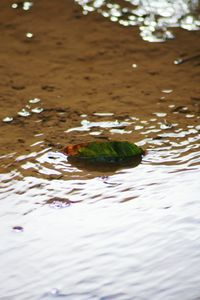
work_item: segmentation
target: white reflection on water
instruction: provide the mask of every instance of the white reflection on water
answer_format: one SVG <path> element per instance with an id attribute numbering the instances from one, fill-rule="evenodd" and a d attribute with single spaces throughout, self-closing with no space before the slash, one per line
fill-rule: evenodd
<path id="1" fill-rule="evenodd" d="M 81 123 L 82 126 L 81 127 L 73 128 L 68 129 L 66 132 L 79 131 L 89 131 L 91 127 L 108 128 L 120 128 L 128 125 L 132 123 L 125 121 L 121 122 L 117 120 L 113 121 L 93 122 L 91 122 L 87 120 L 82 120 Z"/>
<path id="2" fill-rule="evenodd" d="M 199 1 L 195 0 L 180 0 L 174 1 L 164 0 L 160 1 L 152 0 L 151 1 L 145 0 L 125 0 L 121 5 L 112 0 L 74 0 L 83 7 L 83 13 L 85 14 L 89 12 L 96 11 L 105 17 L 124 26 L 139 26 L 141 36 L 145 41 L 154 42 L 160 42 L 174 38 L 173 34 L 169 28 L 174 27 L 180 27 L 189 30 L 199 30 L 200 26 L 199 9 Z"/>
<path id="3" fill-rule="evenodd" d="M 51 290 L 58 289 L 65 299 L 116 299 L 120 300 L 145 299 L 164 299 L 181 300 L 196 299 L 200 292 L 198 283 L 200 279 L 199 236 L 200 219 L 199 214 L 200 205 L 198 196 L 199 184 L 193 177 L 198 176 L 197 170 L 190 173 L 182 171 L 178 177 L 176 173 L 169 174 L 174 168 L 152 167 L 145 165 L 128 171 L 123 171 L 107 179 L 95 178 L 91 180 L 56 180 L 52 181 L 30 177 L 26 177 L 21 181 L 14 179 L 7 185 L 7 192 L 4 191 L 0 206 L 2 224 L 0 232 L 3 239 L 0 252 L 2 257 L 0 278 L 1 282 L 1 293 L 9 299 L 50 299 Z M 62 206 L 59 210 L 41 203 L 52 197 L 64 197 L 72 201 L 84 200 L 78 204 Z M 12 230 L 13 226 L 22 226 L 25 230 L 19 235 L 13 234 Z M 135 200 L 118 205 L 115 201 L 120 201 L 123 197 Z M 187 181 L 187 186 L 181 183 Z M 87 204 L 93 201 L 93 205 Z"/>
<path id="4" fill-rule="evenodd" d="M 6 173 L 0 175 L 1 182 L 0 199 L 1 236 L 0 251 L 1 258 L 0 269 L 1 294 L 6 299 L 24 300 L 29 299 L 53 299 L 58 296 L 64 299 L 101 299 L 131 300 L 135 299 L 174 300 L 183 300 L 198 299 L 200 292 L 199 282 L 200 278 L 199 234 L 200 230 L 199 171 L 200 162 L 198 117 L 194 116 L 187 125 L 184 107 L 175 108 L 164 114 L 162 110 L 156 113 L 157 117 L 127 116 L 122 117 L 110 114 L 87 115 L 87 122 L 80 117 L 78 122 L 82 126 L 71 133 L 75 135 L 87 134 L 99 131 L 110 137 L 114 134 L 120 134 L 115 130 L 131 131 L 126 136 L 134 138 L 136 133 L 139 137 L 137 144 L 148 150 L 140 165 L 134 168 L 122 168 L 105 172 L 95 169 L 80 169 L 70 164 L 66 156 L 56 149 L 48 148 L 41 150 L 40 143 L 29 148 L 34 152 L 22 155 L 11 153 L 0 157 Z M 41 143 L 44 135 L 36 133 L 35 137 Z M 120 122 L 124 127 L 115 128 L 117 118 Z M 172 114 L 175 109 L 177 114 Z M 11 172 L 6 170 L 11 167 Z"/>

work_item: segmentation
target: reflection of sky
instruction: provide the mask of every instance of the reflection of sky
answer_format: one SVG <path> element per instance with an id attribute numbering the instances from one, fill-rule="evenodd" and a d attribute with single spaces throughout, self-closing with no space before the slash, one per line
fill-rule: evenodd
<path id="1" fill-rule="evenodd" d="M 123 6 L 115 3 L 115 1 L 99 0 L 74 0 L 83 7 L 83 14 L 87 14 L 89 12 L 96 11 L 105 17 L 109 18 L 112 21 L 124 26 L 139 26 L 140 30 L 140 34 L 143 39 L 150 42 L 161 42 L 175 37 L 169 29 L 171 27 L 181 27 L 188 30 L 198 30 L 200 27 L 200 20 L 197 11 L 199 1 L 195 0 L 190 1 L 186 0 L 169 1 L 165 0 L 158 1 L 152 0 L 151 1 L 145 0 L 126 0 Z"/>
<path id="2" fill-rule="evenodd" d="M 197 283 L 200 279 L 199 234 L 200 210 L 198 169 L 188 172 L 183 170 L 176 173 L 176 166 L 151 166 L 147 161 L 136 168 L 120 171 L 107 178 L 98 177 L 87 180 L 49 180 L 30 176 L 16 178 L 19 174 L 13 172 L 11 180 L 8 174 L 1 176 L 3 187 L 0 204 L 1 225 L 0 230 L 2 239 L 1 248 L 1 269 L 0 278 L 4 299 L 78 299 L 82 300 L 113 299 L 119 300 L 146 299 L 163 299 L 180 300 L 198 299 L 200 289 Z M 24 230 L 12 231 L 13 226 L 21 226 Z M 48 201 L 49 205 L 43 205 Z"/>
<path id="3" fill-rule="evenodd" d="M 4 172 L 0 176 L 0 213 L 1 221 L 0 232 L 2 241 L 0 245 L 0 269 L 1 295 L 6 299 L 25 300 L 29 299 L 48 300 L 56 298 L 62 299 L 93 300 L 104 299 L 127 300 L 137 299 L 176 300 L 199 299 L 200 291 L 198 283 L 200 279 L 199 232 L 200 217 L 199 212 L 200 208 L 199 193 L 200 186 L 199 177 L 200 154 L 199 149 L 199 116 L 189 107 L 171 104 L 167 110 L 156 110 L 145 119 L 144 116 L 118 116 L 113 113 L 96 112 L 92 115 L 82 115 L 76 124 L 71 123 L 66 134 L 81 137 L 97 132 L 114 139 L 113 130 L 128 131 L 130 140 L 137 138 L 137 144 L 147 150 L 142 162 L 135 168 L 123 168 L 109 171 L 79 169 L 70 163 L 62 151 L 56 151 L 49 146 L 45 148 L 45 137 L 48 133 L 46 127 L 41 127 L 41 132 L 34 135 L 34 143 L 29 147 L 24 145 L 24 153 L 13 153 L 9 153 L 0 157 Z M 29 104 L 38 105 L 38 100 L 30 99 Z M 27 122 L 33 115 L 25 117 L 18 116 Z M 168 94 L 170 89 L 162 89 L 162 93 Z M 34 116 L 39 118 L 46 110 Z M 54 140 L 55 132 L 49 137 Z M 186 122 L 189 116 L 190 125 Z M 127 135 L 123 132 L 124 140 Z M 43 141 L 44 147 L 40 148 Z"/>

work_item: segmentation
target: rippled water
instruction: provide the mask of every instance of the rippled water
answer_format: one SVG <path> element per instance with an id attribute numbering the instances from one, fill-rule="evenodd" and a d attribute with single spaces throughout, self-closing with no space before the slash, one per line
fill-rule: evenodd
<path id="1" fill-rule="evenodd" d="M 2 170 L 1 179 L 1 199 L 0 203 L 1 221 L 0 233 L 5 237 L 1 246 L 1 270 L 5 271 L 0 273 L 1 293 L 5 299 L 52 299 L 61 297 L 65 299 L 176 299 L 190 300 L 199 299 L 200 262 L 199 249 L 200 245 L 199 232 L 200 221 L 199 212 L 200 207 L 199 196 L 200 185 L 199 178 L 199 164 L 200 160 L 199 143 L 199 117 L 196 111 L 189 111 L 189 107 L 177 107 L 170 105 L 164 110 L 160 109 L 147 116 L 118 116 L 112 113 L 97 112 L 92 115 L 80 115 L 74 127 L 68 126 L 63 134 L 80 137 L 87 135 L 94 139 L 124 139 L 135 141 L 148 151 L 141 164 L 134 168 L 110 170 L 79 169 L 69 163 L 66 156 L 56 147 L 46 148 L 42 133 L 35 135 L 35 143 L 31 145 L 32 152 L 22 154 L 10 153 L 1 157 Z M 3 126 L 17 126 L 11 123 Z M 32 116 L 23 116 L 26 120 Z M 40 115 L 45 114 L 45 109 Z"/>
<path id="2" fill-rule="evenodd" d="M 118 114 L 113 111 L 96 111 L 92 113 L 87 113 L 87 107 L 74 111 L 69 107 L 65 109 L 59 107 L 59 98 L 56 103 L 58 107 L 49 108 L 43 99 L 33 97 L 29 99 L 11 115 L 5 115 L 1 121 L 2 136 L 11 138 L 23 128 L 31 134 L 21 137 L 14 146 L 11 140 L 0 153 L 0 233 L 1 237 L 0 250 L 0 299 L 5 300 L 54 299 L 91 300 L 200 300 L 200 214 L 200 182 L 199 178 L 200 162 L 200 131 L 199 98 L 196 94 L 187 105 L 178 106 L 172 89 L 163 89 L 157 104 L 146 107 L 147 99 L 141 103 L 135 99 L 132 105 L 138 105 L 137 114 Z M 77 1 L 83 8 L 83 14 L 94 10 L 113 21 L 126 26 L 140 26 L 142 39 L 150 41 L 162 41 L 173 36 L 169 28 L 178 26 L 190 30 L 200 29 L 197 11 L 198 1 L 124 1 L 120 1 L 121 5 L 108 1 Z M 75 143 L 95 140 L 99 141 L 118 140 L 127 140 L 135 143 L 146 150 L 146 154 L 136 167 L 107 168 L 72 165 L 62 151 L 66 142 Z M 35 7 L 36 1 L 14 2 L 9 9 L 18 9 L 18 13 L 29 13 Z M 188 62 L 200 55 L 193 56 L 185 59 L 179 58 L 172 64 L 175 69 L 182 62 Z M 34 34 L 27 32 L 26 37 L 30 39 Z M 132 68 L 138 68 L 137 64 L 133 64 Z"/>
<path id="3" fill-rule="evenodd" d="M 173 39 L 174 37 L 173 33 L 170 28 L 175 27 L 180 27 L 189 30 L 199 30 L 200 28 L 199 1 L 195 0 L 178 0 L 174 1 L 164 0 L 160 1 L 136 0 L 113 1 L 107 0 L 74 0 L 83 7 L 83 15 L 95 11 L 114 22 L 124 26 L 139 26 L 141 36 L 145 41 L 154 42 L 162 42 L 168 39 Z"/>

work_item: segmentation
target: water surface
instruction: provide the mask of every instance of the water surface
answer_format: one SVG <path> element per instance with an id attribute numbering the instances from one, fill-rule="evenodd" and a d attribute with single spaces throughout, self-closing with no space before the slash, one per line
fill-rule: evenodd
<path id="1" fill-rule="evenodd" d="M 175 37 L 171 28 L 176 27 L 180 27 L 189 30 L 199 30 L 200 26 L 199 5 L 199 1 L 195 0 L 185 0 L 171 1 L 163 0 L 159 1 L 137 0 L 112 1 L 108 0 L 75 0 L 78 4 L 82 6 L 84 16 L 90 12 L 96 11 L 104 17 L 108 18 L 110 21 L 118 23 L 124 26 L 138 26 L 140 30 L 140 35 L 145 41 L 154 42 L 162 42 Z"/>
<path id="2" fill-rule="evenodd" d="M 52 1 L 19 2 L 9 5 L 6 27 L 1 24 L 2 40 L 3 57 L 7 63 L 1 62 L 2 78 L 1 118 L 0 179 L 0 256 L 0 275 L 1 299 L 8 300 L 50 299 L 141 300 L 198 300 L 200 296 L 200 227 L 200 192 L 199 170 L 200 161 L 199 140 L 200 135 L 199 96 L 195 83 L 199 74 L 198 47 L 191 43 L 185 43 L 184 36 L 191 37 L 191 41 L 198 41 L 197 34 L 184 31 L 182 40 L 153 45 L 136 38 L 123 42 L 125 28 L 113 37 L 113 27 L 90 14 L 83 17 L 74 2 L 58 1 L 56 7 Z M 143 39 L 150 41 L 162 41 L 171 36 L 171 27 L 177 26 L 192 30 L 199 28 L 196 1 L 119 1 L 123 7 L 109 1 L 87 1 L 78 1 L 84 8 L 83 13 L 94 10 L 123 25 L 139 25 Z M 113 169 L 78 167 L 70 163 L 61 150 L 66 144 L 93 141 L 126 140 L 136 143 L 147 151 L 139 165 Z M 160 25 L 162 30 L 160 35 L 154 34 Z"/>
<path id="3" fill-rule="evenodd" d="M 112 139 L 115 137 L 132 140 L 137 132 L 137 144 L 148 150 L 140 166 L 112 171 L 78 169 L 69 163 L 62 151 L 51 147 L 42 149 L 42 133 L 37 136 L 38 142 L 32 145 L 32 153 L 21 155 L 14 153 L 0 157 L 4 171 L 1 175 L 1 234 L 4 238 L 1 244 L 1 269 L 5 270 L 0 274 L 1 292 L 8 299 L 31 299 L 46 299 L 53 299 L 61 296 L 66 299 L 198 299 L 200 292 L 198 285 L 200 270 L 199 248 L 200 244 L 199 233 L 200 220 L 199 215 L 199 157 L 199 118 L 195 113 L 187 115 L 187 108 L 182 114 L 175 108 L 166 108 L 165 112 L 157 111 L 145 119 L 140 116 L 128 116 L 123 120 L 114 114 L 101 113 L 79 118 L 79 126 L 66 128 L 66 133 L 81 135 L 86 133 L 98 139 L 102 134 Z M 189 119 L 190 123 L 185 122 Z"/>

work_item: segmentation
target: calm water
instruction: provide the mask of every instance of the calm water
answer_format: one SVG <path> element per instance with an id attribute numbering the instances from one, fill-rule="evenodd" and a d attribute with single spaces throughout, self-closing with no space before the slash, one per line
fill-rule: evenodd
<path id="1" fill-rule="evenodd" d="M 199 147 L 200 119 L 198 109 L 199 98 L 196 99 L 191 107 L 174 105 L 174 100 L 165 103 L 164 98 L 174 91 L 165 89 L 153 111 L 123 116 L 108 112 L 97 112 L 91 115 L 79 115 L 78 119 L 62 131 L 66 136 L 85 137 L 89 136 L 100 141 L 103 137 L 123 139 L 135 142 L 148 151 L 141 163 L 135 168 L 125 168 L 112 170 L 90 169 L 80 169 L 70 163 L 60 149 L 45 143 L 45 137 L 48 133 L 48 127 L 42 127 L 41 131 L 31 137 L 32 143 L 23 147 L 25 151 L 11 151 L 0 157 L 1 164 L 0 215 L 1 219 L 0 234 L 1 238 L 0 249 L 0 299 L 5 300 L 53 299 L 94 300 L 200 300 L 200 213 L 200 182 L 199 178 L 200 154 Z M 16 112 L 16 116 L 5 116 L 3 126 L 8 126 L 8 134 L 20 118 L 36 122 L 40 121 L 46 112 L 39 99 L 35 98 L 28 101 L 27 106 Z M 180 25 L 186 17 L 188 8 L 195 8 L 198 3 L 194 1 L 175 1 L 180 8 L 179 17 L 175 17 L 174 22 Z M 151 1 L 152 6 L 145 1 L 126 1 L 135 5 L 142 16 L 154 8 L 159 9 L 157 1 Z M 84 7 L 84 11 L 90 11 L 89 7 L 95 8 L 102 14 L 105 1 L 77 1 Z M 165 12 L 164 18 L 170 17 L 166 4 L 171 8 L 176 5 L 166 1 L 158 1 L 164 5 L 160 9 L 160 17 Z M 25 6 L 21 4 L 20 8 L 29 10 L 32 6 L 27 2 Z M 106 5 L 105 12 L 111 11 L 114 7 Z M 198 21 L 193 19 L 193 26 L 199 26 Z M 59 112 L 66 119 L 67 111 Z M 175 7 L 172 13 L 179 11 Z M 142 17 L 144 23 L 148 19 Z M 115 11 L 114 16 L 118 18 Z"/>

